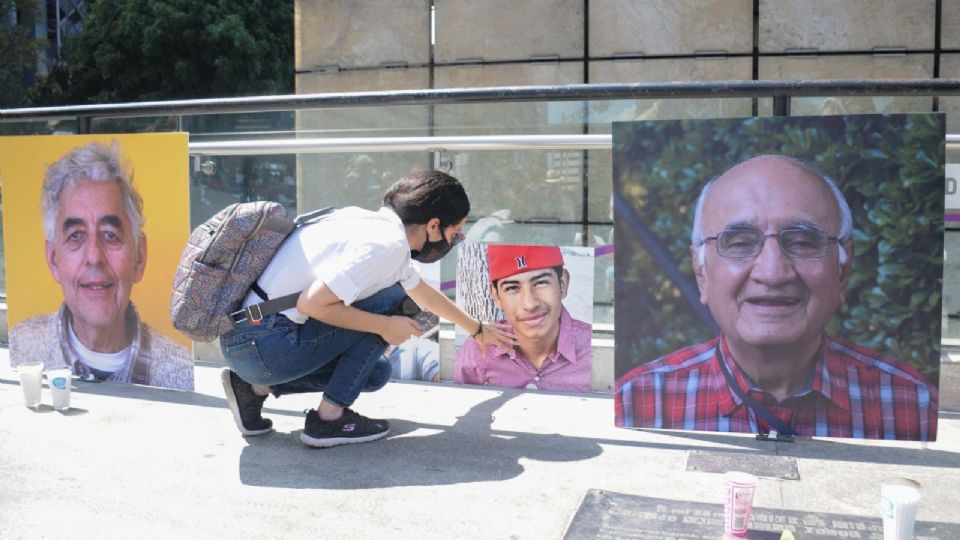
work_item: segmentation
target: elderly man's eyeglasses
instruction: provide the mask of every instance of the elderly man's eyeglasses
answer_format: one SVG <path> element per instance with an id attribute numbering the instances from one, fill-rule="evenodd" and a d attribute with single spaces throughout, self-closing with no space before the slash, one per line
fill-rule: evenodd
<path id="1" fill-rule="evenodd" d="M 764 247 L 765 239 L 771 237 L 777 237 L 782 251 L 789 257 L 799 259 L 822 258 L 827 254 L 829 244 L 833 241 L 839 241 L 838 237 L 829 236 L 824 232 L 813 229 L 785 229 L 777 233 L 765 234 L 761 231 L 754 229 L 745 229 L 741 230 L 725 230 L 714 236 L 706 238 L 702 242 L 716 241 L 717 252 L 721 257 L 741 259 L 753 258 L 759 255 Z"/>

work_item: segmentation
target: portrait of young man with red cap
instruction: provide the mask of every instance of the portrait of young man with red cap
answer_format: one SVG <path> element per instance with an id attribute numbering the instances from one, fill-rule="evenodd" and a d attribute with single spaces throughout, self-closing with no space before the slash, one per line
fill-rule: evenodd
<path id="1" fill-rule="evenodd" d="M 591 324 L 573 318 L 561 302 L 569 292 L 570 274 L 564 267 L 564 260 L 560 248 L 554 246 L 497 245 L 491 244 L 486 247 L 489 272 L 489 293 L 505 318 L 501 320 L 512 328 L 518 344 L 510 349 L 492 344 L 479 345 L 473 337 L 467 340 L 458 353 L 455 363 L 455 382 L 514 388 L 586 392 L 591 390 Z"/>

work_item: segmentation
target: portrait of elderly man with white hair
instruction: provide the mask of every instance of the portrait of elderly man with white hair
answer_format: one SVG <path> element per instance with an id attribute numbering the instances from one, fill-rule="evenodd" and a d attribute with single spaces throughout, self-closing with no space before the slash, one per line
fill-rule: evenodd
<path id="1" fill-rule="evenodd" d="M 935 440 L 939 390 L 911 365 L 859 344 L 827 334 L 827 326 L 842 304 L 855 259 L 851 210 L 840 189 L 832 179 L 807 162 L 789 156 L 768 154 L 743 159 L 702 186 L 696 204 L 689 251 L 700 302 L 708 308 L 721 332 L 711 340 L 686 347 L 637 366 L 618 377 L 615 387 L 615 412 L 617 426 L 817 436 L 921 440 Z"/>
<path id="2" fill-rule="evenodd" d="M 192 355 L 188 349 L 158 332 L 142 321 L 130 297 L 133 288 L 143 277 L 147 262 L 148 243 L 144 233 L 143 200 L 133 185 L 131 172 L 125 163 L 118 144 L 91 142 L 72 149 L 46 169 L 42 190 L 42 208 L 46 264 L 54 279 L 61 286 L 63 301 L 58 311 L 33 317 L 17 324 L 10 330 L 10 354 L 12 366 L 27 360 L 41 360 L 47 368 L 70 365 L 75 375 L 88 379 L 141 384 L 192 391 L 194 383 Z"/>

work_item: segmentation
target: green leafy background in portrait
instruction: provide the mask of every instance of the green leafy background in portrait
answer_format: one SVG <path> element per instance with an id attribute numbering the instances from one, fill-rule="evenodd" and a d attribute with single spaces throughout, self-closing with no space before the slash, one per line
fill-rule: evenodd
<path id="1" fill-rule="evenodd" d="M 638 364 L 716 336 L 715 324 L 696 298 L 689 248 L 695 201 L 703 184 L 737 162 L 758 154 L 784 154 L 807 160 L 834 179 L 845 195 L 853 213 L 854 263 L 844 302 L 826 330 L 829 334 L 851 340 L 910 363 L 936 384 L 939 375 L 944 211 L 944 120 L 939 114 L 912 114 L 662 121 L 614 123 L 615 269 L 616 373 L 618 377 Z"/>

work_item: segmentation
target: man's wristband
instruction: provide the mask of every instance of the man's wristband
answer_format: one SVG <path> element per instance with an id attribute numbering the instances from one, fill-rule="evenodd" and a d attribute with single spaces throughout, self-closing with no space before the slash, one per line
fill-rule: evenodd
<path id="1" fill-rule="evenodd" d="M 476 332 L 471 335 L 472 338 L 475 338 L 482 333 L 483 329 L 483 325 L 482 321 L 478 321 L 478 327 Z"/>

